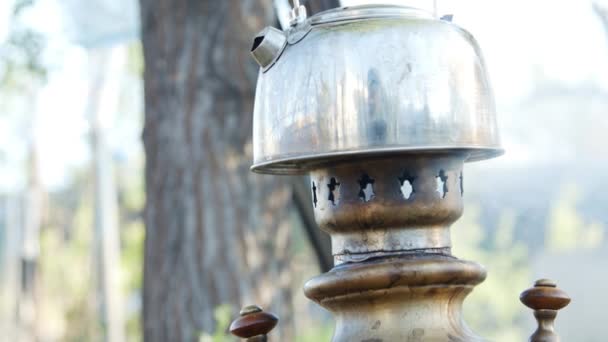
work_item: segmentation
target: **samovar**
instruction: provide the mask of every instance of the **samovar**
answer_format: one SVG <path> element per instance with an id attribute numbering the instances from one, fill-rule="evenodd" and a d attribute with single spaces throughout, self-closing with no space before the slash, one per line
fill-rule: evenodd
<path id="1" fill-rule="evenodd" d="M 487 276 L 484 268 L 477 263 L 459 259 L 451 253 L 450 227 L 463 213 L 464 163 L 496 157 L 503 153 L 498 132 L 494 99 L 481 51 L 472 35 L 446 18 L 441 20 L 426 11 L 404 6 L 363 6 L 338 8 L 307 17 L 305 8 L 296 3 L 291 15 L 291 26 L 286 32 L 270 27 L 255 36 L 251 52 L 261 68 L 256 89 L 253 132 L 254 172 L 281 175 L 308 174 L 316 222 L 321 229 L 330 234 L 335 265 L 333 269 L 308 281 L 304 287 L 306 296 L 330 311 L 337 321 L 333 341 L 478 341 L 483 340 L 467 327 L 461 315 L 463 300 Z M 522 296 L 522 301 L 536 310 L 541 326 L 537 341 L 553 341 L 551 317 L 570 300 L 548 280 L 542 280 Z M 253 341 L 262 341 L 278 320 L 272 315 L 252 306 L 245 308 L 231 329 L 235 334 Z"/>

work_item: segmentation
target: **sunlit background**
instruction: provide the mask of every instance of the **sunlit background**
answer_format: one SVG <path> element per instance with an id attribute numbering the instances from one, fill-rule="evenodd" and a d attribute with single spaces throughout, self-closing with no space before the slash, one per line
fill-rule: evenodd
<path id="1" fill-rule="evenodd" d="M 75 0 L 3 0 L 0 5 L 0 331 L 7 340 L 32 340 L 34 330 L 41 341 L 96 340 L 103 329 L 97 316 L 96 236 L 94 200 L 97 196 L 109 201 L 104 217 L 118 228 L 120 245 L 116 267 L 121 277 L 116 290 L 123 312 L 124 329 L 128 340 L 141 340 L 141 272 L 144 229 L 141 214 L 144 203 L 143 180 L 144 157 L 140 139 L 143 119 L 142 61 L 136 1 L 116 0 L 79 1 Z M 480 262 L 488 268 L 488 279 L 473 292 L 465 307 L 467 319 L 477 332 L 495 341 L 524 341 L 534 328 L 533 316 L 519 301 L 519 293 L 541 277 L 553 278 L 574 300 L 558 317 L 557 328 L 564 341 L 605 341 L 608 331 L 603 308 L 608 307 L 608 236 L 608 3 L 604 1 L 569 0 L 519 0 L 387 1 L 342 0 L 344 5 L 387 3 L 407 4 L 454 16 L 453 21 L 474 34 L 484 53 L 497 99 L 500 127 L 506 154 L 498 159 L 466 166 L 465 216 L 452 229 L 455 255 Z M 294 223 L 294 258 L 296 305 L 296 332 L 302 342 L 330 337 L 331 325 L 315 311 L 299 290 L 306 279 L 320 271 L 309 264 L 311 252 Z M 108 192 L 93 192 L 93 174 L 101 175 Z"/>

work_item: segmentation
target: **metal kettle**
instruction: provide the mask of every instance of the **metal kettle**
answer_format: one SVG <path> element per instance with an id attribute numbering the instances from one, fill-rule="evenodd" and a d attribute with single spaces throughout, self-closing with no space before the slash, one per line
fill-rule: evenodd
<path id="1" fill-rule="evenodd" d="M 429 12 L 409 7 L 383 5 L 336 8 L 305 19 L 305 8 L 293 14 L 292 27 L 285 32 L 268 27 L 255 37 L 251 52 L 261 68 L 257 85 L 254 114 L 254 171 L 281 174 L 303 173 L 313 164 L 347 156 L 386 154 L 398 155 L 415 151 L 460 150 L 467 154 L 467 160 L 480 160 L 501 154 L 493 95 L 481 52 L 472 35 L 449 21 L 436 19 Z"/>

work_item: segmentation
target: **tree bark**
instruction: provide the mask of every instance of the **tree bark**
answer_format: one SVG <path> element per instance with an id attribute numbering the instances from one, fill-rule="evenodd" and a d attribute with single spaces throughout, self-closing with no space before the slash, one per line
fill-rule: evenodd
<path id="1" fill-rule="evenodd" d="M 272 334 L 282 341 L 292 340 L 290 325 L 291 299 L 288 259 L 289 229 L 286 221 L 291 193 L 282 178 L 250 174 L 252 111 L 257 68 L 250 60 L 249 51 L 252 36 L 263 27 L 275 21 L 271 0 L 249 0 L 199 1 L 193 0 L 141 0 L 142 37 L 145 65 L 145 104 L 146 110 L 143 137 L 146 159 L 146 194 L 145 220 L 146 228 L 143 302 L 144 340 L 149 341 L 195 341 L 201 332 L 212 332 L 215 328 L 213 310 L 221 304 L 232 304 L 234 315 L 241 304 L 258 303 L 281 317 L 278 332 Z"/>

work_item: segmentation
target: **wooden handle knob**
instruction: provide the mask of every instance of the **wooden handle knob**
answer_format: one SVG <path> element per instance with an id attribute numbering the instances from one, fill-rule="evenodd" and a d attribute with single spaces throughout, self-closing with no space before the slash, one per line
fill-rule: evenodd
<path id="1" fill-rule="evenodd" d="M 562 309 L 569 304 L 571 300 L 565 292 L 558 288 L 554 281 L 547 279 L 541 279 L 536 281 L 533 287 L 524 291 L 520 296 L 521 303 L 534 310 L 534 315 L 538 323 L 538 328 L 530 338 L 530 342 L 558 342 L 559 338 L 554 329 L 554 321 L 557 315 L 558 310 Z"/>
<path id="2" fill-rule="evenodd" d="M 266 335 L 278 324 L 278 318 L 273 314 L 265 312 L 259 307 L 255 305 L 251 305 L 243 308 L 240 313 L 240 317 L 233 321 L 230 327 L 230 332 L 235 336 L 247 339 L 249 341 L 266 341 Z"/>

